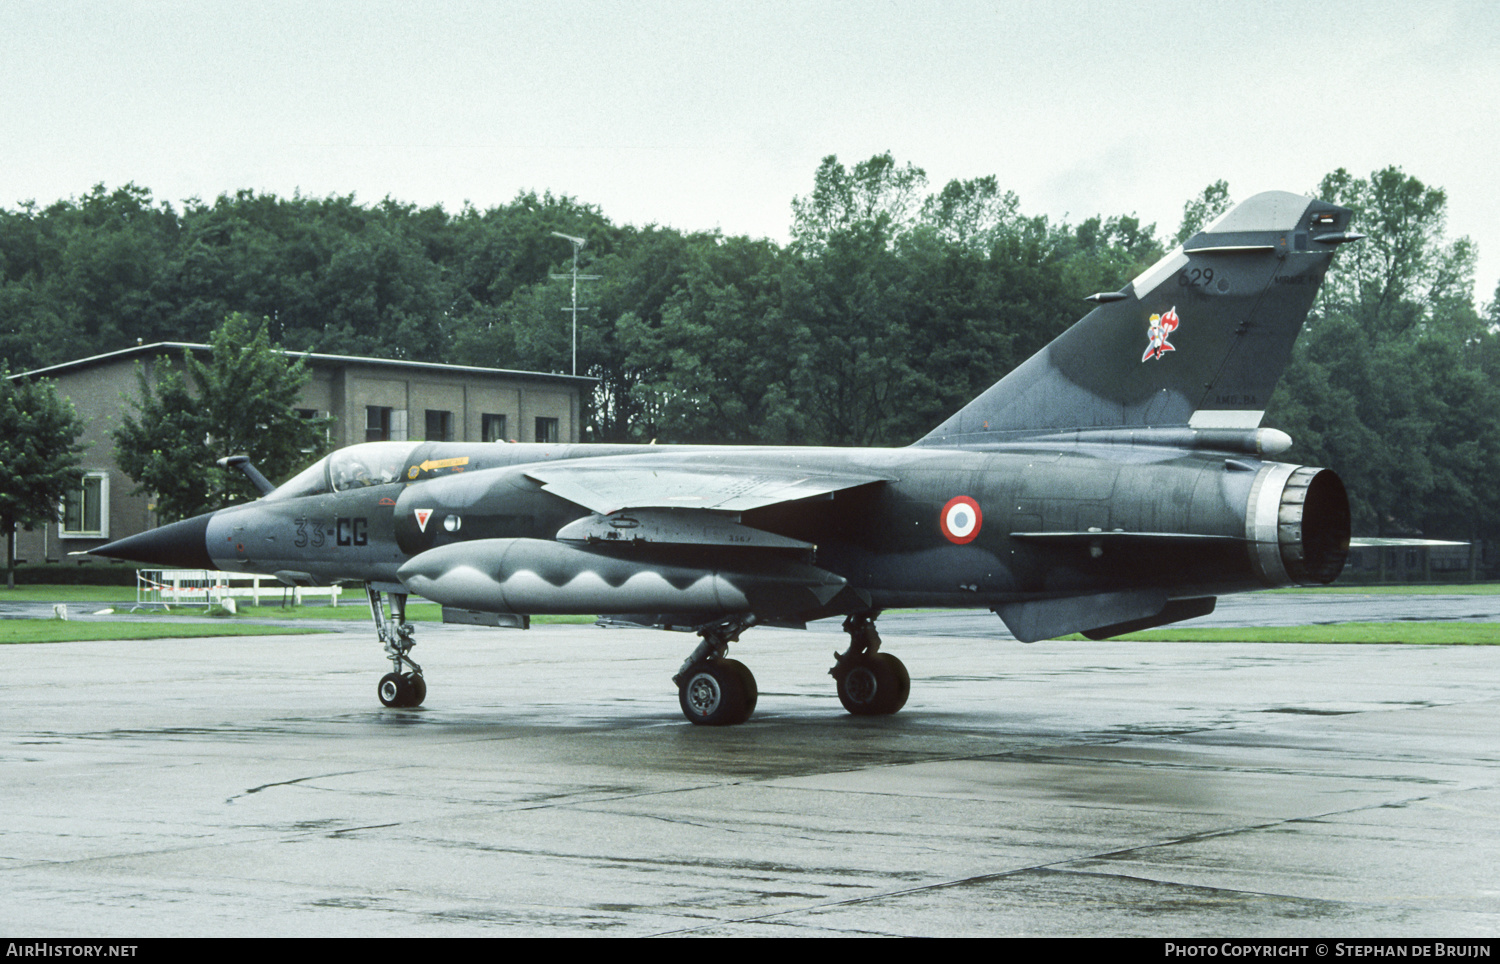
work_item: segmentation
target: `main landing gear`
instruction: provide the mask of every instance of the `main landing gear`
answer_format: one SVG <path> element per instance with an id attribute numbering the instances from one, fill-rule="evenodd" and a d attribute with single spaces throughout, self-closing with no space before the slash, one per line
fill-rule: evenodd
<path id="1" fill-rule="evenodd" d="M 863 613 L 846 617 L 843 628 L 851 637 L 850 648 L 843 654 L 835 653 L 836 664 L 829 671 L 836 681 L 838 695 L 847 712 L 857 715 L 887 715 L 896 713 L 906 704 L 910 691 L 910 677 L 903 663 L 893 655 L 879 652 L 881 641 L 871 616 Z"/>
<path id="2" fill-rule="evenodd" d="M 406 622 L 405 613 L 407 593 L 394 591 L 388 593 L 390 601 L 390 616 L 386 615 L 382 599 L 382 590 L 367 582 L 366 591 L 377 633 L 394 670 L 382 677 L 378 685 L 378 695 L 382 704 L 388 707 L 417 707 L 425 700 L 426 686 L 421 667 L 410 658 L 409 652 L 415 644 L 413 626 Z"/>
<path id="3" fill-rule="evenodd" d="M 701 642 L 673 678 L 679 689 L 679 702 L 684 714 L 691 723 L 702 725 L 734 725 L 744 722 L 752 714 L 758 699 L 758 688 L 753 674 L 742 662 L 724 657 L 729 643 L 737 640 L 740 634 L 756 622 L 756 616 L 748 615 L 700 629 Z"/>
<path id="4" fill-rule="evenodd" d="M 672 679 L 678 686 L 680 707 L 689 721 L 701 725 L 734 725 L 744 722 L 753 712 L 759 695 L 755 677 L 743 663 L 725 656 L 728 646 L 757 621 L 753 614 L 728 620 L 699 630 L 702 641 Z M 846 653 L 835 653 L 836 665 L 829 671 L 836 681 L 839 699 L 847 711 L 856 715 L 892 715 L 904 707 L 910 694 L 910 676 L 903 663 L 891 654 L 879 652 L 881 641 L 873 623 L 875 614 L 850 615 L 842 625 L 852 641 Z"/>

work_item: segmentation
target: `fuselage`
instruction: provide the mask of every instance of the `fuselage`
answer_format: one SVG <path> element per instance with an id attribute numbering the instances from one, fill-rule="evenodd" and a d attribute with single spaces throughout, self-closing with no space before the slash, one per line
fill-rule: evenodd
<path id="1" fill-rule="evenodd" d="M 1348 553 L 1351 514 L 1342 482 L 1329 470 L 1268 460 L 1292 445 L 1286 434 L 1258 426 L 1337 246 L 1359 239 L 1347 230 L 1351 211 L 1298 195 L 1270 191 L 1238 204 L 1117 291 L 1096 293 L 1086 316 L 910 447 L 878 449 L 370 442 L 337 451 L 258 500 L 119 540 L 93 553 L 165 565 L 270 574 L 288 583 L 363 582 L 392 671 L 379 684 L 387 706 L 418 706 L 426 693 L 403 608 L 409 594 L 432 599 L 455 621 L 524 627 L 531 615 L 585 613 L 633 624 L 692 630 L 702 639 L 674 678 L 684 714 L 696 724 L 740 723 L 753 711 L 757 690 L 749 669 L 725 653 L 755 623 L 797 624 L 841 614 L 851 642 L 832 670 L 842 704 L 855 714 L 893 714 L 907 701 L 911 676 L 881 645 L 873 620 L 889 607 L 992 608 L 1019 641 L 1080 633 L 1101 639 L 1208 614 L 1223 593 L 1334 580 Z"/>
<path id="2" fill-rule="evenodd" d="M 843 578 L 851 590 L 834 609 L 907 606 L 979 608 L 1025 599 L 1076 596 L 1150 586 L 1176 597 L 1211 596 L 1296 581 L 1257 561 L 1257 543 L 1277 540 L 1276 524 L 1267 525 L 1266 495 L 1256 493 L 1284 465 L 1230 452 L 1151 444 L 1049 443 L 1012 443 L 984 449 L 925 447 L 878 449 L 756 447 L 407 443 L 366 443 L 335 452 L 261 500 L 215 512 L 204 521 L 204 547 L 213 567 L 316 583 L 356 581 L 399 585 L 403 565 L 431 550 L 507 539 L 554 543 L 560 530 L 595 513 L 542 487 L 526 473 L 541 464 L 589 459 L 624 471 L 650 471 L 653 466 L 709 467 L 754 478 L 757 471 L 860 472 L 881 480 L 808 499 L 777 503 L 732 515 L 743 526 L 811 546 L 807 550 L 709 545 L 673 551 L 671 564 L 689 571 L 742 568 L 759 557 L 792 558 Z M 654 563 L 652 547 L 593 544 L 576 550 Z M 826 615 L 810 599 L 800 612 L 779 613 L 786 618 Z M 583 596 L 577 611 L 598 611 L 599 597 Z M 573 606 L 553 600 L 552 611 L 575 611 Z"/>

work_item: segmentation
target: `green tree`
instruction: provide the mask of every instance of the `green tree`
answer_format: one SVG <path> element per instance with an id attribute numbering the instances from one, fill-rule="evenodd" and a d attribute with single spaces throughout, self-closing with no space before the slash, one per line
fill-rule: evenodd
<path id="1" fill-rule="evenodd" d="M 815 174 L 813 190 L 806 196 L 793 199 L 793 236 L 795 245 L 806 250 L 815 250 L 826 244 L 835 233 L 860 225 L 888 242 L 912 227 L 923 204 L 922 193 L 927 183 L 926 172 L 909 163 L 901 167 L 887 151 L 846 169 L 833 154 L 824 158 Z"/>
<path id="2" fill-rule="evenodd" d="M 995 177 L 991 175 L 982 178 L 950 181 L 940 192 L 928 196 L 922 205 L 921 222 L 933 229 L 944 242 L 973 248 L 980 251 L 988 251 L 1003 234 L 1015 230 L 1019 221 L 1019 197 L 1012 191 L 1002 192 Z"/>
<path id="3" fill-rule="evenodd" d="M 40 211 L 32 203 L 0 219 L 0 345 L 11 360 L 22 367 L 33 367 L 123 346 L 136 338 L 157 339 L 170 329 L 171 302 L 164 284 L 179 231 L 178 217 L 168 204 L 156 205 L 147 189 L 131 184 L 109 191 L 99 184 L 78 200 L 59 201 Z"/>
<path id="4" fill-rule="evenodd" d="M 681 441 L 683 436 L 663 433 L 663 397 L 654 397 L 646 386 L 679 364 L 690 367 L 701 362 L 690 356 L 642 353 L 637 335 L 662 329 L 668 306 L 683 296 L 696 268 L 701 268 L 703 258 L 724 240 L 715 233 L 685 234 L 675 229 L 652 225 L 642 228 L 627 226 L 617 232 L 615 250 L 592 263 L 589 272 L 601 278 L 590 286 L 590 298 L 598 308 L 587 316 L 589 326 L 580 326 L 580 372 L 600 379 L 590 404 L 591 439 L 599 441 L 648 441 L 654 437 Z"/>
<path id="5" fill-rule="evenodd" d="M 684 274 L 655 313 L 640 314 L 647 301 L 637 300 L 615 323 L 616 337 L 626 353 L 625 368 L 638 378 L 631 391 L 635 411 L 634 438 L 682 442 L 727 443 L 783 443 L 808 438 L 800 404 L 811 367 L 810 332 L 789 319 L 782 309 L 783 255 L 771 241 L 700 235 L 687 247 Z"/>
<path id="6" fill-rule="evenodd" d="M 81 424 L 70 401 L 59 397 L 51 381 L 12 379 L 7 369 L 0 365 L 0 525 L 7 537 L 6 571 L 7 589 L 14 589 L 15 526 L 55 522 L 63 499 L 82 480 L 79 464 Z"/>
<path id="7" fill-rule="evenodd" d="M 1231 201 L 1227 182 L 1221 179 L 1207 186 L 1199 196 L 1185 203 L 1182 221 L 1174 240 L 1174 244 L 1181 245 L 1229 209 L 1231 205 Z"/>
<path id="8" fill-rule="evenodd" d="M 155 385 L 143 369 L 138 373 L 141 397 L 135 404 L 137 416 L 126 415 L 114 434 L 120 468 L 140 485 L 136 491 L 156 493 L 158 514 L 167 522 L 211 510 L 256 495 L 240 472 L 220 469 L 215 463 L 217 457 L 244 453 L 268 479 L 285 479 L 325 447 L 325 424 L 299 417 L 295 409 L 301 389 L 310 376 L 300 359 L 294 361 L 270 342 L 266 321 L 256 322 L 238 314 L 229 316 L 212 336 L 210 356 L 206 362 L 185 351 L 180 371 L 166 357 L 155 360 Z"/>
<path id="9" fill-rule="evenodd" d="M 1472 305 L 1473 247 L 1466 237 L 1451 241 L 1445 237 L 1446 195 L 1391 166 L 1360 179 L 1341 169 L 1322 179 L 1318 196 L 1355 210 L 1353 228 L 1368 235 L 1361 243 L 1341 247 L 1307 322 L 1285 376 L 1267 414 L 1267 422 L 1292 434 L 1299 460 L 1327 465 L 1341 473 L 1349 490 L 1357 534 L 1470 539 L 1500 536 L 1500 517 L 1489 494 L 1497 465 L 1496 446 L 1500 432 L 1500 394 L 1495 390 L 1496 334 Z"/>

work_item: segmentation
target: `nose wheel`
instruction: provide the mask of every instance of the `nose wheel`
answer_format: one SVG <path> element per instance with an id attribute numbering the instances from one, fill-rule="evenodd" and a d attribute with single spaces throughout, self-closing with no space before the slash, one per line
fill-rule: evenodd
<path id="1" fill-rule="evenodd" d="M 409 652 L 415 645 L 414 628 L 405 618 L 406 592 L 389 591 L 390 613 L 388 617 L 382 599 L 383 591 L 370 584 L 366 584 L 366 590 L 377 634 L 394 671 L 382 677 L 377 688 L 377 694 L 382 704 L 388 707 L 413 707 L 421 705 L 426 695 L 426 686 L 421 667 L 410 658 Z"/>
<path id="2" fill-rule="evenodd" d="M 420 705 L 426 697 L 426 686 L 424 678 L 417 674 L 388 673 L 380 681 L 378 687 L 378 695 L 382 704 L 388 707 L 411 707 Z"/>

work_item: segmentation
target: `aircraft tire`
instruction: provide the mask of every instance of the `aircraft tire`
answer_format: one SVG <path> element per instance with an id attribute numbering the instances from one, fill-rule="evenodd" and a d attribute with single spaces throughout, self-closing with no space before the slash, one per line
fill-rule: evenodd
<path id="1" fill-rule="evenodd" d="M 389 673 L 381 678 L 377 690 L 380 701 L 386 707 L 402 707 L 410 705 L 409 701 L 414 692 L 408 678 L 396 673 Z"/>
<path id="2" fill-rule="evenodd" d="M 876 654 L 875 659 L 887 663 L 896 678 L 896 692 L 891 708 L 885 712 L 894 713 L 904 708 L 910 695 L 911 681 L 909 673 L 903 662 L 892 654 L 882 652 Z"/>
<path id="3" fill-rule="evenodd" d="M 730 666 L 739 674 L 744 688 L 746 707 L 744 715 L 745 719 L 752 715 L 758 702 L 758 684 L 749 667 L 737 660 L 726 658 L 721 661 Z"/>
<path id="4" fill-rule="evenodd" d="M 407 705 L 414 707 L 419 706 L 424 702 L 427 691 L 427 689 L 424 677 L 418 674 L 411 674 L 408 678 L 411 695 L 410 701 Z"/>
<path id="5" fill-rule="evenodd" d="M 890 715 L 900 710 L 906 703 L 910 690 L 910 677 L 900 660 L 890 654 L 879 653 L 872 655 L 860 655 L 849 658 L 836 677 L 839 698 L 846 710 L 855 715 Z"/>
<path id="6" fill-rule="evenodd" d="M 737 661 L 718 659 L 697 663 L 687 671 L 679 688 L 679 703 L 684 714 L 690 722 L 698 725 L 719 726 L 740 724 L 748 718 L 754 698 L 748 698 L 744 677 L 734 665 Z"/>

